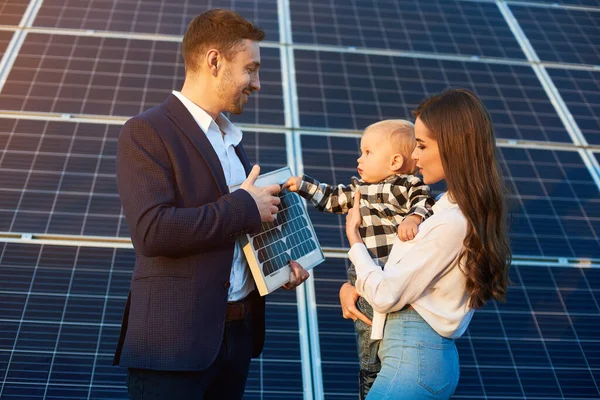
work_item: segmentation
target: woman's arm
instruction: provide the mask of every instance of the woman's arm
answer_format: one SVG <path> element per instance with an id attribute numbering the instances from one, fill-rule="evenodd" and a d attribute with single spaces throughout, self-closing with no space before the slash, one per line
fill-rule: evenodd
<path id="1" fill-rule="evenodd" d="M 428 224 L 434 224 L 423 231 L 414 239 L 416 243 L 412 244 L 396 241 L 389 258 L 383 270 L 374 263 L 358 232 L 360 222 L 357 218 L 358 211 L 353 209 L 348 215 L 346 223 L 346 232 L 351 245 L 349 256 L 356 269 L 357 275 L 356 287 L 358 294 L 366 298 L 376 312 L 384 313 L 397 310 L 417 300 L 430 285 L 433 280 L 453 264 L 462 249 L 467 227 L 467 221 L 461 216 L 453 216 L 435 215 L 428 220 Z M 399 258 L 393 254 L 400 250 L 399 246 L 413 246 L 410 250 Z"/>

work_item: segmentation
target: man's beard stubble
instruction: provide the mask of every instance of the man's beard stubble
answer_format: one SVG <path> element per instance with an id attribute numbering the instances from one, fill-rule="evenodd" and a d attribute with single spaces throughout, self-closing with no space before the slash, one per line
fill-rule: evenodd
<path id="1" fill-rule="evenodd" d="M 231 70 L 228 66 L 223 72 L 223 77 L 217 88 L 217 94 L 224 104 L 224 109 L 229 113 L 237 115 L 243 113 L 243 106 L 240 101 L 241 97 L 241 93 L 237 95 L 237 99 L 233 101 L 225 94 L 230 92 L 231 88 L 235 86 L 235 82 Z"/>

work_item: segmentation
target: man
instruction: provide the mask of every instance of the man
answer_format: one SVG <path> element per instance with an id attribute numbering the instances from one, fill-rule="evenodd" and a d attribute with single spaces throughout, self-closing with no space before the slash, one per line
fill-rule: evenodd
<path id="1" fill-rule="evenodd" d="M 211 10 L 198 16 L 190 23 L 183 40 L 183 54 L 186 71 L 185 81 L 181 92 L 174 91 L 163 103 L 129 120 L 124 126 L 119 139 L 117 162 L 117 183 L 136 254 L 136 262 L 114 363 L 129 367 L 127 383 L 130 399 L 225 400 L 242 398 L 251 357 L 260 355 L 264 340 L 264 298 L 259 296 L 236 237 L 242 233 L 260 231 L 262 221 L 273 221 L 280 199 L 274 195 L 281 189 L 277 184 L 262 188 L 254 186 L 260 168 L 255 165 L 251 172 L 248 159 L 240 143 L 243 135 L 222 113 L 240 114 L 251 93 L 260 89 L 258 72 L 260 65 L 259 43 L 264 37 L 264 31 L 234 12 L 225 10 Z M 309 273 L 292 260 L 289 290 L 307 279 Z M 228 185 L 241 182 L 241 189 L 229 194 Z"/>

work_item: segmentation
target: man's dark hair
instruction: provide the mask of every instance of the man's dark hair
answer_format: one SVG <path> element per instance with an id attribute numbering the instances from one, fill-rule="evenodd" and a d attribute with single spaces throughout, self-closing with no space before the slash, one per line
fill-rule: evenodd
<path id="1" fill-rule="evenodd" d="M 212 9 L 197 16 L 190 22 L 183 39 L 182 50 L 186 71 L 196 71 L 200 68 L 198 57 L 211 48 L 217 49 L 228 60 L 232 60 L 239 49 L 239 46 L 244 39 L 247 39 L 259 42 L 263 40 L 265 35 L 263 29 L 255 25 L 234 11 L 222 9 Z"/>

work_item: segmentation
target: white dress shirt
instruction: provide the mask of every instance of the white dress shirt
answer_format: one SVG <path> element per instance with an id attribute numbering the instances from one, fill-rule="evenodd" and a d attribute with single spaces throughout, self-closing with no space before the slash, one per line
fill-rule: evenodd
<path id="1" fill-rule="evenodd" d="M 220 114 L 216 122 L 206 112 L 179 92 L 174 90 L 172 93 L 181 101 L 191 114 L 201 129 L 206 135 L 218 157 L 224 173 L 227 185 L 229 186 L 242 183 L 246 178 L 244 167 L 234 149 L 242 141 L 242 132 L 229 121 L 224 115 Z M 236 240 L 230 278 L 231 284 L 228 291 L 228 301 L 235 301 L 240 300 L 247 296 L 256 287 L 251 277 L 247 262 L 243 254 L 240 243 Z"/>
<path id="2" fill-rule="evenodd" d="M 354 244 L 349 251 L 349 257 L 357 271 L 356 290 L 373 306 L 374 314 L 371 339 L 382 339 L 386 313 L 397 311 L 409 303 L 429 325 L 443 337 L 458 338 L 464 333 L 473 315 L 473 310 L 468 305 L 468 294 L 466 288 L 466 278 L 459 266 L 459 255 L 463 248 L 463 242 L 466 236 L 468 223 L 457 204 L 450 201 L 445 193 L 433 207 L 434 214 L 420 225 L 418 234 L 413 240 L 404 242 L 396 239 L 383 270 L 371 258 L 363 243 Z"/>

